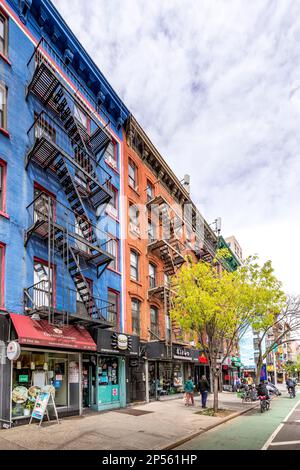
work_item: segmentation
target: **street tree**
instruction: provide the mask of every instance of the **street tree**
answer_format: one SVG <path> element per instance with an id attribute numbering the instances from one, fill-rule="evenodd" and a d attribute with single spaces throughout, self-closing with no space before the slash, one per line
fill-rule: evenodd
<path id="1" fill-rule="evenodd" d="M 300 297 L 296 296 L 288 296 L 285 300 L 280 312 L 272 310 L 263 317 L 256 316 L 252 324 L 252 326 L 257 338 L 257 343 L 258 355 L 256 365 L 256 383 L 259 383 L 262 366 L 269 354 L 278 350 L 283 345 L 295 341 L 300 327 Z"/>
<path id="2" fill-rule="evenodd" d="M 229 272 L 220 268 L 221 259 L 227 255 L 220 249 L 213 264 L 202 261 L 195 264 L 189 260 L 173 278 L 173 285 L 174 293 L 172 301 L 171 318 L 181 327 L 182 331 L 189 334 L 193 332 L 198 342 L 199 347 L 203 350 L 209 364 L 213 379 L 214 403 L 213 408 L 216 413 L 218 409 L 218 383 L 223 364 L 246 330 L 249 324 L 252 311 L 251 301 L 252 297 L 251 286 L 246 282 L 235 272 Z"/>

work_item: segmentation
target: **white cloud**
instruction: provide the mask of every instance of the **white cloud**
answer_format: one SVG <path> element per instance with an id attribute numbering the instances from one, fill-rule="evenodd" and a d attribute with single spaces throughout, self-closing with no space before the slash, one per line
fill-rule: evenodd
<path id="1" fill-rule="evenodd" d="M 300 233 L 299 208 L 300 187 L 298 180 L 300 165 L 300 57 L 298 51 L 300 35 L 300 2 L 256 0 L 249 2 L 242 0 L 176 0 L 143 2 L 139 0 L 100 0 L 93 2 L 54 0 L 56 6 L 104 74 L 137 118 L 162 154 L 181 179 L 186 172 L 191 174 L 192 194 L 208 221 L 213 221 L 216 216 L 222 216 L 224 234 L 235 234 L 246 253 L 258 252 L 263 259 L 272 258 L 278 275 L 288 289 L 299 293 L 298 270 L 300 255 L 297 245 Z"/>

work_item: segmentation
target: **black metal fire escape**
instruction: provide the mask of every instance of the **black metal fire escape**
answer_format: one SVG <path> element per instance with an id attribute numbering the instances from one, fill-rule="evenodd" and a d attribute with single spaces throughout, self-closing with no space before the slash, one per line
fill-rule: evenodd
<path id="1" fill-rule="evenodd" d="M 96 209 L 110 200 L 112 195 L 106 181 L 104 185 L 99 182 L 96 171 L 99 166 L 99 153 L 104 153 L 111 140 L 104 128 L 98 125 L 90 135 L 76 119 L 72 110 L 74 106 L 74 97 L 62 82 L 56 70 L 40 52 L 38 47 L 35 54 L 35 70 L 26 94 L 33 93 L 44 106 L 48 106 L 56 120 L 43 111 L 35 120 L 34 124 L 28 132 L 34 133 L 34 143 L 26 157 L 26 170 L 32 160 L 45 170 L 50 169 L 55 173 L 64 190 L 81 232 L 89 247 L 91 255 L 89 261 L 93 261 L 97 266 L 99 276 L 112 260 L 111 256 L 100 247 L 93 224 L 88 215 L 83 202 L 80 187 L 75 181 L 70 168 L 70 164 L 84 176 L 86 185 L 88 189 L 88 198 L 93 208 Z M 88 283 L 81 269 L 79 260 L 80 252 L 76 252 L 66 239 L 64 228 L 53 223 L 52 241 L 63 257 L 79 294 L 85 306 L 91 317 L 99 313 Z M 66 136 L 74 153 L 71 157 L 57 141 L 57 133 Z M 27 233 L 25 244 L 36 230 L 37 224 L 43 224 L 43 220 L 37 222 Z M 56 122 L 60 120 L 61 125 Z"/>

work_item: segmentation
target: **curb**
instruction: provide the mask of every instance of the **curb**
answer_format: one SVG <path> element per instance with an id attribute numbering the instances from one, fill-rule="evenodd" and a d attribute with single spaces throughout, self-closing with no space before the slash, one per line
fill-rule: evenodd
<path id="1" fill-rule="evenodd" d="M 238 412 L 233 413 L 220 421 L 217 423 L 213 424 L 206 428 L 196 432 L 186 437 L 172 443 L 167 446 L 161 448 L 158 450 L 171 450 L 181 445 L 202 434 L 203 434 L 208 431 L 219 426 L 220 425 L 246 413 L 258 407 L 259 403 L 256 403 L 256 404 L 244 410 L 242 410 Z"/>

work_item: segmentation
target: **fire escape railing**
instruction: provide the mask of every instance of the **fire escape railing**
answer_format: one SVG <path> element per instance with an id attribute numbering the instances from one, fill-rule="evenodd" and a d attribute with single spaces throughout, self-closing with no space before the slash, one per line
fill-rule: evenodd
<path id="1" fill-rule="evenodd" d="M 45 169 L 50 168 L 55 172 L 55 163 L 57 158 L 61 156 L 71 163 L 75 170 L 84 176 L 87 181 L 86 189 L 88 190 L 89 183 L 100 185 L 110 192 L 109 184 L 111 180 L 111 176 L 104 167 L 100 165 L 93 155 L 83 148 L 80 148 L 78 142 L 73 139 L 58 122 L 51 117 L 46 111 L 43 111 L 36 116 L 34 121 L 27 133 L 29 140 L 29 151 L 26 158 L 26 169 L 32 160 L 33 160 Z M 97 169 L 100 174 L 101 182 L 97 180 L 93 172 L 93 167 Z M 77 152 L 74 148 L 80 149 Z"/>
<path id="2" fill-rule="evenodd" d="M 50 236 L 48 229 L 49 222 L 59 229 L 63 230 L 72 240 L 71 245 L 79 251 L 85 252 L 89 249 L 97 248 L 102 251 L 111 256 L 108 250 L 108 246 L 113 238 L 94 224 L 88 221 L 90 228 L 90 234 L 83 236 L 78 229 L 80 222 L 86 221 L 84 216 L 72 210 L 62 203 L 54 199 L 43 191 L 26 207 L 28 220 L 27 228 L 25 236 L 25 246 L 33 234 L 35 234 L 46 239 Z M 96 235 L 97 239 L 96 242 L 92 239 L 91 228 Z"/>
<path id="3" fill-rule="evenodd" d="M 54 73 L 58 75 L 57 67 L 63 72 L 58 76 L 66 84 L 71 82 L 73 86 L 72 92 L 74 93 L 74 97 L 79 101 L 81 105 L 84 105 L 83 100 L 87 100 L 95 110 L 106 122 L 105 127 L 109 126 L 111 122 L 110 118 L 103 108 L 100 103 L 87 88 L 87 87 L 70 68 L 62 58 L 54 49 L 46 39 L 43 36 L 35 48 L 27 64 L 28 69 L 33 65 L 34 69 L 44 62 L 51 67 Z M 96 114 L 90 110 L 91 115 Z"/>

